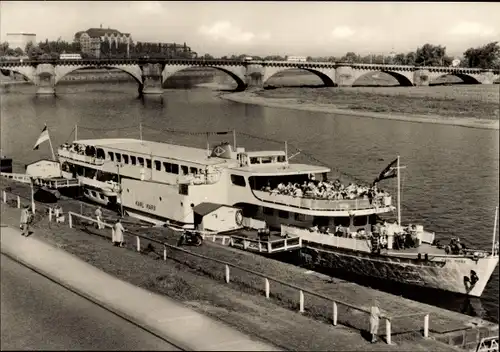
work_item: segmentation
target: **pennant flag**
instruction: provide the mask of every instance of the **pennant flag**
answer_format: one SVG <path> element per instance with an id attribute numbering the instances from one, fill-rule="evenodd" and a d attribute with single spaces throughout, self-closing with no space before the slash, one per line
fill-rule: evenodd
<path id="1" fill-rule="evenodd" d="M 33 150 L 38 150 L 39 145 L 44 142 L 48 140 L 49 140 L 49 136 L 47 128 L 46 124 L 36 142 L 35 146 L 34 146 Z"/>
<path id="2" fill-rule="evenodd" d="M 397 172 L 398 172 L 396 167 L 397 165 L 398 159 L 396 159 L 388 165 L 379 175 L 373 182 L 373 184 L 375 184 L 384 179 L 392 178 L 397 176 Z"/>

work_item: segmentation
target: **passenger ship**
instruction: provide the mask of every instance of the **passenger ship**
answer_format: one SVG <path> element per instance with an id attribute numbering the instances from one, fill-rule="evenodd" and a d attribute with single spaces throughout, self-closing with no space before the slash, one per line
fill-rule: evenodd
<path id="1" fill-rule="evenodd" d="M 216 203 L 240 209 L 236 214 L 239 225 L 256 228 L 267 226 L 281 231 L 282 236 L 298 236 L 302 238 L 301 255 L 318 265 L 350 272 L 480 297 L 498 262 L 498 250 L 492 246 L 492 251 L 458 249 L 454 252 L 435 244 L 434 234 L 423 230 L 422 225 L 411 228 L 415 245 L 396 245 L 394 232 L 402 233 L 405 229 L 399 225 L 390 237 L 387 246 L 381 247 L 379 242 L 373 241 L 372 230 L 380 215 L 391 213 L 396 209 L 388 195 L 378 199 L 315 199 L 310 197 L 278 194 L 269 191 L 269 187 L 274 188 L 279 184 L 326 181 L 330 169 L 322 166 L 290 163 L 286 151 L 249 151 L 223 142 L 211 150 L 135 139 L 95 139 L 91 140 L 76 140 L 57 149 L 63 177 L 77 177 L 85 187 L 85 195 L 94 201 L 107 205 L 119 205 L 131 216 L 156 224 L 172 223 L 189 228 L 194 226 L 195 218 L 193 208 L 202 203 Z M 339 224 L 344 228 L 344 235 L 335 234 Z"/>

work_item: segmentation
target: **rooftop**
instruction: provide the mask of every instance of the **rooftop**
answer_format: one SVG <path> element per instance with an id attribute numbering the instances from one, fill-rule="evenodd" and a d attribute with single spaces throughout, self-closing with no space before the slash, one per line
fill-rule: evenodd
<path id="1" fill-rule="evenodd" d="M 237 169 L 243 171 L 259 176 L 286 175 L 306 174 L 315 173 L 326 173 L 330 172 L 330 169 L 326 167 L 306 164 L 290 164 L 286 165 L 280 164 L 274 164 L 270 163 L 272 164 L 246 166 L 244 167 L 233 167 L 233 169 Z"/>
<path id="2" fill-rule="evenodd" d="M 78 140 L 74 142 L 77 143 L 87 145 L 92 145 L 99 147 L 112 148 L 124 152 L 134 153 L 174 159 L 206 165 L 211 165 L 224 164 L 230 162 L 231 160 L 215 157 L 207 158 L 207 150 L 203 149 L 183 146 L 173 144 L 148 141 L 143 141 L 136 139 L 128 139 L 120 138 L 118 139 L 100 139 Z"/>

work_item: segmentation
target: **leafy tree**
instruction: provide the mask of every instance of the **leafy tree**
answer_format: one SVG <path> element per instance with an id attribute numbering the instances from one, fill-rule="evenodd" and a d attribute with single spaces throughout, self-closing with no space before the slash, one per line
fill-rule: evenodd
<path id="1" fill-rule="evenodd" d="M 215 58 L 211 55 L 207 53 L 205 54 L 204 54 L 203 58 L 209 60 L 213 59 Z"/>
<path id="2" fill-rule="evenodd" d="M 443 60 L 446 54 L 446 47 L 439 45 L 433 45 L 427 43 L 422 47 L 418 48 L 416 52 L 415 65 L 432 66 L 440 66 L 444 65 Z"/>
<path id="3" fill-rule="evenodd" d="M 344 62 L 352 63 L 359 62 L 359 57 L 356 53 L 352 52 L 348 52 L 341 60 Z"/>
<path id="4" fill-rule="evenodd" d="M 399 53 L 394 56 L 393 61 L 392 59 L 393 64 L 398 65 L 405 65 L 407 60 L 406 59 L 406 55 L 403 53 Z"/>
<path id="5" fill-rule="evenodd" d="M 7 52 L 9 48 L 9 46 L 8 42 L 4 42 L 0 44 L 0 56 L 2 56 L 6 55 Z"/>
<path id="6" fill-rule="evenodd" d="M 466 50 L 463 54 L 468 67 L 475 68 L 479 67 L 485 69 L 490 68 L 494 68 L 500 67 L 500 47 L 497 42 L 492 42 L 478 48 L 470 48 Z"/>
<path id="7" fill-rule="evenodd" d="M 410 52 L 406 54 L 405 59 L 406 65 L 415 65 L 416 57 L 416 53 L 414 52 Z"/>
<path id="8" fill-rule="evenodd" d="M 24 51 L 20 48 L 19 47 L 15 49 L 14 50 L 15 56 L 20 57 L 18 56 L 22 56 L 24 55 Z"/>

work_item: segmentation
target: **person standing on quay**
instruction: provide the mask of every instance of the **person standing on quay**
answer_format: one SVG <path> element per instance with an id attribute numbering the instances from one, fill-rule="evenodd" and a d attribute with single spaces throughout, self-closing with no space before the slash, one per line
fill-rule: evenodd
<path id="1" fill-rule="evenodd" d="M 103 229 L 104 227 L 102 221 L 102 211 L 100 206 L 96 209 L 95 214 L 95 215 L 97 219 L 97 223 L 98 229 Z"/>
<path id="2" fill-rule="evenodd" d="M 23 236 L 27 237 L 29 234 L 29 222 L 30 220 L 29 207 L 27 204 L 21 211 L 21 215 L 20 222 L 22 230 L 22 236 Z"/>
<path id="3" fill-rule="evenodd" d="M 125 230 L 121 222 L 119 217 L 113 228 L 112 235 L 112 239 L 113 245 L 123 247 L 124 238 L 123 233 Z"/>
<path id="4" fill-rule="evenodd" d="M 377 337 L 381 312 L 377 305 L 379 305 L 377 300 L 374 300 L 372 307 L 370 309 L 370 327 L 371 339 L 371 343 L 376 343 L 377 341 Z"/>

